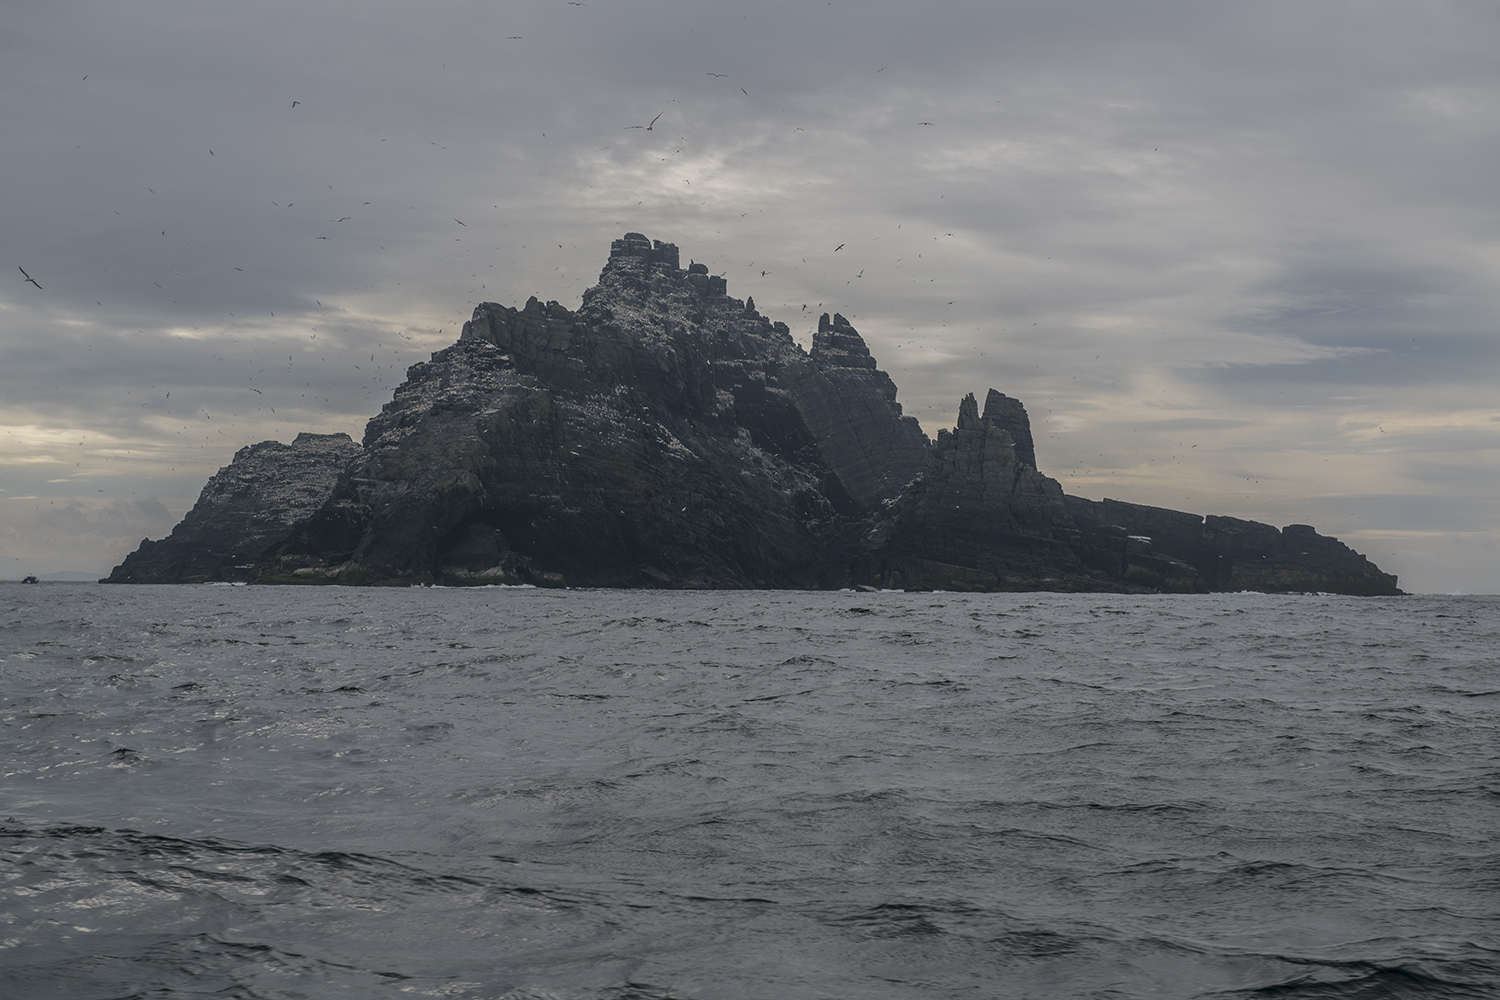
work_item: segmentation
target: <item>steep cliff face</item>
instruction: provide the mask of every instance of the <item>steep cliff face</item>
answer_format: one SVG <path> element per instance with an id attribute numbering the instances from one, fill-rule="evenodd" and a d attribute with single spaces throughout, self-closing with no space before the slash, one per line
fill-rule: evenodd
<path id="1" fill-rule="evenodd" d="M 990 389 L 982 410 L 973 395 L 962 400 L 957 426 L 932 444 L 896 401 L 896 387 L 843 315 L 821 316 L 810 352 L 699 263 L 681 267 L 677 247 L 632 233 L 613 243 L 608 262 L 576 311 L 531 298 L 521 310 L 482 303 L 456 343 L 415 366 L 356 446 L 344 435 L 301 435 L 290 447 L 269 441 L 243 450 L 207 486 L 198 504 L 166 540 L 144 543 L 108 578 L 114 582 L 187 582 L 201 580 L 383 584 L 527 583 L 556 586 L 775 587 L 888 586 L 927 589 L 1177 591 L 1240 589 L 1397 593 L 1394 580 L 1340 543 L 1296 524 L 1287 528 L 1065 496 L 1057 482 L 1039 472 L 1027 413 L 1021 402 Z"/>
<path id="2" fill-rule="evenodd" d="M 951 589 L 1094 589 L 1071 543 L 1071 525 L 1060 486 L 1020 458 L 1012 432 L 995 419 L 1002 416 L 1014 424 L 1015 414 L 1005 411 L 1006 397 L 991 390 L 982 415 L 972 393 L 961 400 L 956 428 L 940 431 L 921 477 L 909 487 L 871 534 L 878 547 L 882 584 L 895 587 Z"/>
<path id="3" fill-rule="evenodd" d="M 871 510 L 894 496 L 924 469 L 930 443 L 915 418 L 903 416 L 900 404 L 896 402 L 897 388 L 887 373 L 880 371 L 861 337 L 842 315 L 821 315 L 809 358 L 794 360 L 789 366 L 787 382 L 798 411 L 817 442 L 822 456 L 854 499 Z"/>
<path id="4" fill-rule="evenodd" d="M 256 575 L 261 557 L 289 539 L 295 525 L 317 512 L 329 498 L 341 473 L 361 451 L 347 434 L 315 434 L 303 432 L 288 446 L 272 440 L 241 448 L 230 463 L 209 480 L 195 505 L 167 538 L 157 541 L 147 540 L 107 577 L 107 582 L 148 583 L 179 583 L 246 580 Z"/>
<path id="5" fill-rule="evenodd" d="M 1146 540 L 1107 530 L 1081 531 L 1059 484 L 1037 471 L 1028 414 L 1020 402 L 991 389 L 982 414 L 972 394 L 961 400 L 956 428 L 940 432 L 923 473 L 879 519 L 867 538 L 882 585 L 915 589 L 1001 590 L 1167 590 L 1181 592 L 1206 590 L 1208 586 L 1194 567 L 1170 554 L 1153 550 Z"/>
<path id="6" fill-rule="evenodd" d="M 1002 429 L 1010 434 L 1018 463 L 1033 469 L 1038 469 L 1029 417 L 1022 402 L 990 388 L 986 397 L 983 418 L 997 428 Z"/>
<path id="7" fill-rule="evenodd" d="M 481 304 L 456 344 L 411 369 L 407 381 L 365 431 L 364 450 L 325 505 L 278 554 L 266 577 L 382 582 L 514 582 L 601 586 L 818 586 L 827 580 L 829 529 L 899 491 L 914 473 L 912 454 L 926 451 L 926 438 L 895 402 L 894 384 L 870 362 L 850 378 L 840 356 L 811 357 L 793 341 L 787 328 L 726 294 L 725 282 L 700 265 L 679 268 L 676 247 L 631 234 L 616 242 L 600 279 L 577 312 L 533 299 L 521 310 Z M 864 350 L 857 333 L 839 318 L 844 340 Z M 809 426 L 808 413 L 826 417 Z"/>

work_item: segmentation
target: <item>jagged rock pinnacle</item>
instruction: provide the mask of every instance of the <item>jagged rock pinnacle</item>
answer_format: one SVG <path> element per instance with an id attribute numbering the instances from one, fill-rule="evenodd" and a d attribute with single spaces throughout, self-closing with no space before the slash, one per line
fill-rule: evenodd
<path id="1" fill-rule="evenodd" d="M 990 389 L 982 410 L 972 393 L 961 400 L 957 424 L 932 444 L 898 402 L 896 386 L 844 315 L 821 315 L 810 352 L 796 344 L 788 327 L 729 295 L 726 280 L 695 260 L 682 267 L 677 246 L 629 232 L 613 243 L 599 278 L 576 309 L 530 297 L 521 309 L 482 302 L 454 344 L 413 367 L 356 445 L 344 435 L 300 435 L 290 447 L 269 441 L 243 450 L 209 482 L 194 509 L 164 542 L 145 542 L 109 579 L 119 582 L 226 580 L 400 584 L 530 583 L 544 586 L 815 587 L 874 585 L 960 589 L 1189 590 L 1223 586 L 1392 593 L 1396 583 L 1346 547 L 1300 526 L 1286 528 L 1064 497 L 1059 484 L 1039 472 L 1028 417 L 1021 402 Z"/>

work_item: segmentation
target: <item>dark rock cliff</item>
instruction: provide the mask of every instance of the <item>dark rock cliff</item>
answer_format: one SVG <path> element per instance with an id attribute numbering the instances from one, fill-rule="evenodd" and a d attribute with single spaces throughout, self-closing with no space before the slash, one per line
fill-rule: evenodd
<path id="1" fill-rule="evenodd" d="M 209 480 L 195 505 L 167 538 L 157 541 L 146 540 L 111 573 L 106 582 L 141 583 L 182 583 L 246 579 L 255 572 L 262 558 L 289 539 L 295 525 L 317 512 L 330 497 L 342 471 L 361 451 L 348 435 L 302 433 L 289 445 L 270 440 L 239 449 L 230 463 Z"/>
<path id="2" fill-rule="evenodd" d="M 982 415 L 973 394 L 961 400 L 956 428 L 940 431 L 921 477 L 906 490 L 871 534 L 878 548 L 882 584 L 894 587 L 952 589 L 1099 589 L 1099 581 L 1090 577 L 1077 552 L 1076 538 L 1060 484 L 1036 471 L 1033 451 L 1017 447 L 1018 433 L 1030 444 L 1029 419 L 1016 401 L 990 390 Z"/>
<path id="3" fill-rule="evenodd" d="M 896 401 L 896 387 L 845 317 L 823 315 L 810 352 L 702 265 L 680 266 L 677 247 L 631 233 L 613 243 L 608 263 L 576 311 L 531 299 L 521 310 L 482 303 L 456 343 L 414 367 L 356 445 L 344 435 L 301 435 L 291 447 L 269 441 L 240 451 L 167 540 L 143 543 L 108 579 L 113 582 L 257 581 L 380 584 L 527 583 L 558 586 L 779 587 L 887 586 L 924 589 L 1189 591 L 1248 589 L 1396 593 L 1394 580 L 1336 541 L 1297 525 L 1286 528 L 1064 496 L 1057 482 L 1038 472 L 1029 421 L 1022 403 L 990 389 L 982 413 L 973 395 L 963 399 L 957 426 L 931 443 Z"/>
<path id="4" fill-rule="evenodd" d="M 897 495 L 925 466 L 929 442 L 915 418 L 902 416 L 895 383 L 879 369 L 861 337 L 842 315 L 822 314 L 809 357 L 792 362 L 785 379 L 799 413 L 817 442 L 820 452 L 852 497 L 870 509 Z"/>
<path id="5" fill-rule="evenodd" d="M 1159 585 L 1165 575 L 1141 557 L 1153 555 L 1191 566 L 1202 582 L 1194 588 L 1219 591 L 1326 592 L 1373 596 L 1398 593 L 1396 576 L 1381 572 L 1373 563 L 1335 538 L 1319 535 L 1312 526 L 1293 524 L 1279 530 L 1269 524 L 1213 515 L 1207 517 L 1108 499 L 1098 502 L 1067 496 L 1066 507 L 1085 537 L 1091 566 L 1150 585 Z"/>
<path id="6" fill-rule="evenodd" d="M 630 234 L 615 243 L 600 279 L 577 311 L 532 299 L 520 310 L 481 304 L 456 344 L 413 368 L 393 399 L 367 426 L 363 450 L 324 505 L 259 573 L 261 579 L 324 579 L 348 582 L 519 582 L 597 586 L 816 587 L 830 581 L 829 543 L 835 525 L 867 514 L 917 475 L 928 441 L 895 401 L 895 388 L 842 317 L 824 326 L 840 330 L 839 350 L 804 353 L 785 327 L 726 294 L 725 282 L 696 263 L 680 269 L 676 247 Z M 853 369 L 846 357 L 860 354 L 869 362 Z"/>

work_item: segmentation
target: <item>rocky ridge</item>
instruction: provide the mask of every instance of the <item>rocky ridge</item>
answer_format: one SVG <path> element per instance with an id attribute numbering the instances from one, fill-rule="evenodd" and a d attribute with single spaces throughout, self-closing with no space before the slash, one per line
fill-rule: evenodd
<path id="1" fill-rule="evenodd" d="M 209 480 L 196 503 L 166 539 L 146 540 L 110 575 L 108 582 L 193 582 L 244 579 L 256 571 L 262 554 L 287 542 L 295 526 L 317 512 L 327 500 L 345 467 L 360 453 L 360 447 L 346 434 L 317 434 L 302 431 L 290 445 L 267 441 L 241 448 L 230 463 Z"/>
<path id="2" fill-rule="evenodd" d="M 962 400 L 957 426 L 931 442 L 896 400 L 897 389 L 844 316 L 823 314 L 809 352 L 699 263 L 681 267 L 676 247 L 632 233 L 614 242 L 607 264 L 577 310 L 531 299 L 520 309 L 481 303 L 456 343 L 413 367 L 357 446 L 344 435 L 302 435 L 290 446 L 267 442 L 239 451 L 167 540 L 145 543 L 107 578 L 114 583 L 226 580 L 363 584 L 481 583 L 638 587 L 807 587 L 888 586 L 926 589 L 1185 591 L 1245 589 L 1396 593 L 1395 580 L 1338 542 L 1296 524 L 1280 531 L 1268 525 L 1071 497 L 1038 470 L 1029 422 L 1022 403 L 991 389 L 981 410 L 973 395 Z"/>

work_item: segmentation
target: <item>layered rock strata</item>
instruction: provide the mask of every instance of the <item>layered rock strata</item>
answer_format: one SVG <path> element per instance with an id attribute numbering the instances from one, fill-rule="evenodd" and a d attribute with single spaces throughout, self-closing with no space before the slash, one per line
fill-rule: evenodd
<path id="1" fill-rule="evenodd" d="M 1202 516 L 1108 499 L 1098 502 L 1067 496 L 1066 508 L 1083 535 L 1087 561 L 1092 568 L 1147 586 L 1161 586 L 1169 576 L 1143 557 L 1157 556 L 1191 567 L 1202 581 L 1200 589 L 1219 591 L 1324 592 L 1371 596 L 1397 594 L 1397 577 L 1383 572 L 1369 560 L 1335 538 L 1320 535 L 1310 525 L 1294 524 L 1280 529 L 1264 523 L 1216 515 Z"/>
<path id="2" fill-rule="evenodd" d="M 1395 581 L 1341 544 L 1295 524 L 1286 529 L 1119 503 L 1072 499 L 1039 470 L 1025 406 L 997 391 L 962 400 L 957 426 L 932 444 L 896 400 L 896 387 L 843 315 L 822 315 L 809 352 L 700 263 L 681 267 L 677 247 L 632 233 L 615 242 L 599 280 L 575 310 L 533 298 L 521 309 L 481 303 L 456 343 L 415 366 L 356 446 L 344 435 L 302 435 L 290 446 L 267 442 L 243 450 L 208 484 L 198 504 L 167 540 L 143 543 L 108 579 L 115 582 L 259 581 L 363 584 L 482 583 L 638 587 L 902 587 L 915 589 L 1181 591 L 1244 589 L 1396 593 Z"/>

